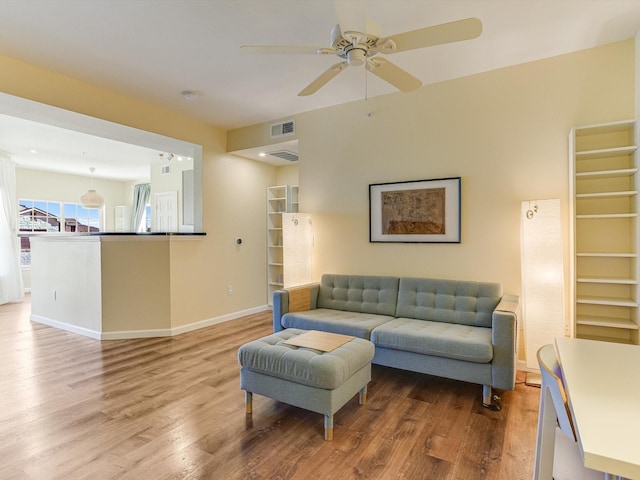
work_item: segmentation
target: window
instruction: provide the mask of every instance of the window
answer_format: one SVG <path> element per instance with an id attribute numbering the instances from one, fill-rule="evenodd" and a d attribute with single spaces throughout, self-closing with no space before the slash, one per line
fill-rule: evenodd
<path id="1" fill-rule="evenodd" d="M 21 244 L 21 263 L 23 267 L 31 265 L 30 236 L 40 234 L 64 232 L 98 232 L 102 230 L 102 209 L 88 209 L 76 203 L 19 199 L 19 225 Z"/>

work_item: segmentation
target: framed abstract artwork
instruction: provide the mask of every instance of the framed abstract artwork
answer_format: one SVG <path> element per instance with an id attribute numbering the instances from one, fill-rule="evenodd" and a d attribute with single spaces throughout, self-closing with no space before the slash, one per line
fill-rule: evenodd
<path id="1" fill-rule="evenodd" d="M 461 177 L 449 178 L 376 184 L 369 184 L 370 228 L 370 242 L 431 243 L 461 243 Z"/>

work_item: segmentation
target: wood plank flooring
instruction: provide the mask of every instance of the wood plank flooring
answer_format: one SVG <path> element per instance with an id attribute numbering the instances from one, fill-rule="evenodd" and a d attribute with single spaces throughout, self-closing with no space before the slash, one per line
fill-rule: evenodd
<path id="1" fill-rule="evenodd" d="M 323 441 L 323 417 L 255 394 L 253 416 L 245 416 L 243 392 L 239 389 L 238 346 L 271 332 L 270 311 L 170 338 L 98 341 L 29 321 L 30 307 L 28 296 L 25 302 L 0 306 L 0 479 L 298 479 L 422 479 L 515 480 L 532 478 L 539 391 L 520 382 L 514 392 L 502 392 L 503 410 L 495 413 L 481 407 L 481 387 L 374 365 L 366 407 L 358 406 L 357 396 L 335 415 L 334 441 Z"/>

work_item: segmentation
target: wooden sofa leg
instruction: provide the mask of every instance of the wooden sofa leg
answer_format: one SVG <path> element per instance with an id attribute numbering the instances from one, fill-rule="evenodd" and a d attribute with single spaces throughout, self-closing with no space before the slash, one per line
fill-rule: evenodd
<path id="1" fill-rule="evenodd" d="M 483 407 L 484 407 L 493 411 L 497 411 L 501 410 L 500 399 L 498 395 L 492 395 L 492 387 L 489 385 L 483 385 L 483 399 L 482 403 Z"/>
<path id="2" fill-rule="evenodd" d="M 326 441 L 332 441 L 333 439 L 333 415 L 324 414 L 324 427 L 325 433 L 324 437 Z"/>
<path id="3" fill-rule="evenodd" d="M 359 392 L 359 403 L 361 406 L 366 404 L 367 396 L 367 386 L 365 385 Z"/>
<path id="4" fill-rule="evenodd" d="M 252 392 L 246 391 L 245 392 L 245 396 L 246 414 L 251 416 L 252 412 Z"/>

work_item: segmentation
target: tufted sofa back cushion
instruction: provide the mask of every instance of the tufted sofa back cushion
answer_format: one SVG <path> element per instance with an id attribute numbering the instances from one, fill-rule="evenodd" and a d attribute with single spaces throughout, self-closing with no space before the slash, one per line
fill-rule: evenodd
<path id="1" fill-rule="evenodd" d="M 324 274 L 321 279 L 317 303 L 317 307 L 337 310 L 376 314 L 393 316 L 396 311 L 399 279 L 397 277 Z"/>
<path id="2" fill-rule="evenodd" d="M 396 316 L 401 317 L 474 326 L 492 327 L 492 313 L 502 297 L 502 285 L 497 283 L 460 281 L 419 278 L 400 278 L 398 301 Z"/>

